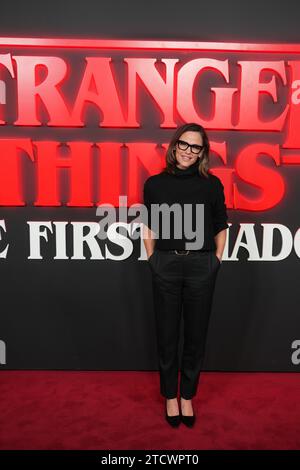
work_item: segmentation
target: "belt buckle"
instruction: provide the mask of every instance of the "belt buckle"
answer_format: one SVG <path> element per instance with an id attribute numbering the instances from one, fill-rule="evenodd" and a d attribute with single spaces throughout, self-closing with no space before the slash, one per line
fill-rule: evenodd
<path id="1" fill-rule="evenodd" d="M 178 250 L 180 251 L 184 251 L 187 253 L 179 253 L 177 249 L 174 250 L 177 255 L 188 255 L 190 250 Z"/>

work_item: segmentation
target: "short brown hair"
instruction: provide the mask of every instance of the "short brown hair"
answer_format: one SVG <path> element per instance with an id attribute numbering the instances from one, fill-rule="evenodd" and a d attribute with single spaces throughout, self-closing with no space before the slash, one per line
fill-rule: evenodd
<path id="1" fill-rule="evenodd" d="M 166 152 L 166 167 L 161 171 L 173 174 L 174 172 L 174 168 L 176 165 L 176 158 L 173 153 L 175 147 L 178 140 L 183 133 L 187 131 L 199 132 L 202 136 L 203 144 L 202 156 L 199 163 L 199 173 L 208 178 L 209 172 L 209 156 L 210 146 L 208 137 L 204 128 L 200 125 L 196 123 L 187 123 L 179 127 L 178 127 L 172 137 Z"/>

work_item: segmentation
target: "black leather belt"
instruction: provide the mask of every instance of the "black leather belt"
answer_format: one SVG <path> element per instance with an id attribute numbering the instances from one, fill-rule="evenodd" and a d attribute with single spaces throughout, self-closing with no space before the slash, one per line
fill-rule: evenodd
<path id="1" fill-rule="evenodd" d="M 171 253 L 175 253 L 177 255 L 188 255 L 189 253 L 198 252 L 209 251 L 207 250 L 188 250 L 176 249 L 173 249 L 169 250 L 162 250 Z"/>
<path id="2" fill-rule="evenodd" d="M 175 254 L 180 255 L 188 255 L 190 251 L 191 250 L 180 250 L 174 249 L 176 250 L 170 250 L 173 251 Z"/>

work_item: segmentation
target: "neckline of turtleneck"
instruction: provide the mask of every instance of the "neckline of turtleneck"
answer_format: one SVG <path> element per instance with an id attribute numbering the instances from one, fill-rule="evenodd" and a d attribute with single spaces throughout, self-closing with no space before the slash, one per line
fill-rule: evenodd
<path id="1" fill-rule="evenodd" d="M 199 169 L 199 164 L 198 160 L 195 162 L 187 168 L 185 169 L 178 168 L 176 165 L 174 168 L 174 174 L 177 176 L 181 177 L 185 177 L 192 176 L 198 173 L 199 175 L 198 167 Z"/>

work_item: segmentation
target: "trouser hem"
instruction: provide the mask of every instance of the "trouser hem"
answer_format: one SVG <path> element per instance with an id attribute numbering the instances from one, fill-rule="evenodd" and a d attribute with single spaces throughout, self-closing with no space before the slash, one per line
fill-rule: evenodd
<path id="1" fill-rule="evenodd" d="M 168 399 L 172 399 L 177 398 L 177 394 L 173 395 L 175 394 L 166 394 L 162 392 L 161 391 L 161 395 L 165 398 Z"/>
<path id="2" fill-rule="evenodd" d="M 196 395 L 191 395 L 189 396 L 181 393 L 180 396 L 182 398 L 186 400 L 190 400 Z"/>

